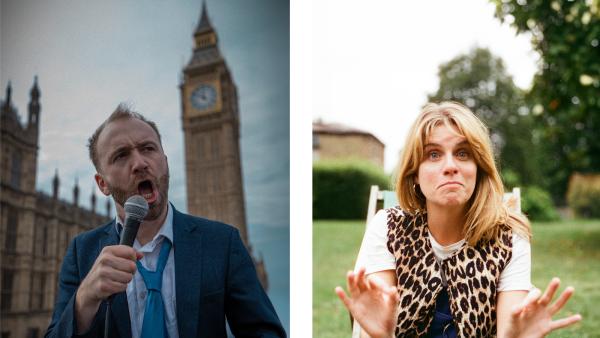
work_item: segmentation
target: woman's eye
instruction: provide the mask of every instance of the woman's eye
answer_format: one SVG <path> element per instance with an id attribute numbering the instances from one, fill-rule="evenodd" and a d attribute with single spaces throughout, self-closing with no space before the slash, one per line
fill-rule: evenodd
<path id="1" fill-rule="evenodd" d="M 440 156 L 439 152 L 435 151 L 431 151 L 429 154 L 429 158 L 433 160 L 438 159 Z"/>
<path id="2" fill-rule="evenodd" d="M 460 159 L 467 159 L 469 158 L 469 154 L 468 152 L 464 150 L 460 150 L 457 154 L 457 157 Z"/>

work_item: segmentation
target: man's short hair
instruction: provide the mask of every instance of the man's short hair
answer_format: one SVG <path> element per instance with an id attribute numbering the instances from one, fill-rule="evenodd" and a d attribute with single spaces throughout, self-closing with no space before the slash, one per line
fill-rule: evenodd
<path id="1" fill-rule="evenodd" d="M 148 124 L 156 133 L 158 137 L 160 145 L 162 146 L 161 136 L 155 122 L 147 119 L 139 113 L 134 111 L 125 103 L 120 103 L 112 114 L 99 126 L 88 140 L 87 146 L 89 151 L 90 158 L 98 172 L 100 165 L 98 155 L 97 143 L 99 136 L 103 130 L 109 123 L 122 119 L 138 119 Z"/>

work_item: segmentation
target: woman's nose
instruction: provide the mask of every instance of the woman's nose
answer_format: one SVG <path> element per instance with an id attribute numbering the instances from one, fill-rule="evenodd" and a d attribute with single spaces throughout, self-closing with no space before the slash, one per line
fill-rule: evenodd
<path id="1" fill-rule="evenodd" d="M 456 161 L 452 155 L 452 154 L 447 155 L 449 156 L 445 156 L 444 165 L 444 169 L 443 167 L 444 173 L 445 175 L 452 174 L 456 174 L 458 171 L 458 169 Z"/>

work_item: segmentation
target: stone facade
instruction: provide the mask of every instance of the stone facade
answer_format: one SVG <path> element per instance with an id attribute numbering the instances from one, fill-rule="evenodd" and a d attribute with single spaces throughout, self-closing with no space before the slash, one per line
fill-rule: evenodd
<path id="1" fill-rule="evenodd" d="M 191 59 L 183 71 L 180 87 L 182 107 L 182 124 L 184 134 L 188 208 L 190 214 L 217 220 L 234 226 L 239 229 L 242 240 L 252 255 L 252 250 L 248 237 L 246 220 L 239 136 L 240 123 L 238 105 L 237 89 L 225 60 L 221 54 L 218 44 L 218 37 L 209 19 L 205 3 L 203 3 L 201 16 L 194 33 L 195 45 Z M 255 259 L 258 274 L 264 287 L 267 288 L 267 277 L 263 262 Z"/>
<path id="2" fill-rule="evenodd" d="M 79 190 L 77 183 L 73 189 L 73 201 L 68 202 L 59 198 L 59 182 L 58 173 L 54 176 L 53 187 L 53 196 L 36 190 L 37 157 L 39 146 L 40 91 L 36 79 L 30 93 L 31 98 L 28 108 L 28 121 L 25 126 L 21 123 L 17 110 L 11 102 L 11 84 L 7 86 L 5 99 L 1 101 L 0 146 L 1 150 L 0 193 L 0 275 L 0 323 L 1 337 L 23 337 L 32 338 L 41 337 L 49 324 L 57 291 L 58 274 L 64 254 L 69 243 L 76 234 L 93 228 L 109 220 L 110 204 L 107 198 L 107 215 L 101 215 L 95 212 L 96 196 L 91 196 L 92 211 L 78 206 Z"/>
<path id="3" fill-rule="evenodd" d="M 339 124 L 328 124 L 320 122 L 313 122 L 313 160 L 349 159 L 364 160 L 368 161 L 382 169 L 384 166 L 384 155 L 385 145 L 376 137 L 371 133 Z"/>

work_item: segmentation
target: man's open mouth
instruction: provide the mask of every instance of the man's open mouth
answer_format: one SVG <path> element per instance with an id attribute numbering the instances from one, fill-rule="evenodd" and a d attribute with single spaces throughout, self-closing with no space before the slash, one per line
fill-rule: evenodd
<path id="1" fill-rule="evenodd" d="M 154 186 L 151 180 L 144 180 L 138 184 L 138 192 L 148 203 L 152 203 L 156 201 L 157 197 L 157 191 Z"/>

